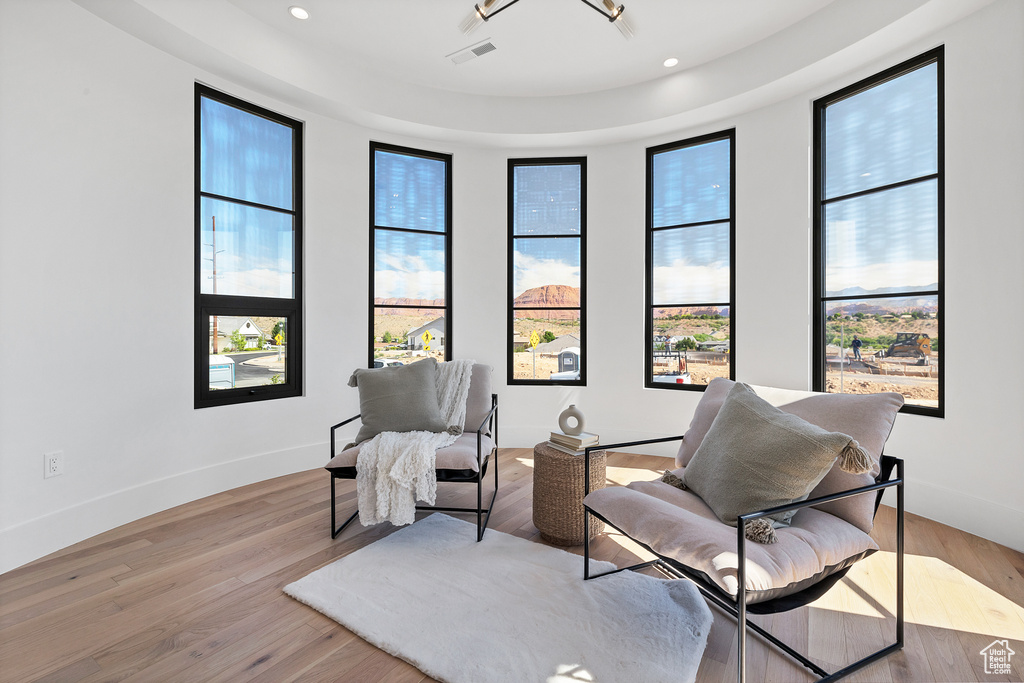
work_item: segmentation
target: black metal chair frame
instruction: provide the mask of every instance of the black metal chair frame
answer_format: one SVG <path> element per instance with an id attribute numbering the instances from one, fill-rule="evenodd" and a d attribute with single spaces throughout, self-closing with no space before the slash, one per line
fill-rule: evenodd
<path id="1" fill-rule="evenodd" d="M 453 507 L 417 505 L 416 510 L 429 510 L 445 512 L 469 512 L 477 514 L 477 541 L 482 540 L 498 490 L 498 471 L 497 460 L 498 438 L 497 415 L 497 394 L 491 394 L 491 408 L 476 431 L 477 451 L 477 469 L 464 469 L 458 470 L 436 469 L 437 482 L 477 483 L 477 507 Z M 336 500 L 335 479 L 355 479 L 357 475 L 357 467 L 353 466 L 329 470 L 331 477 L 331 531 L 332 539 L 337 537 L 358 515 L 358 508 L 340 527 L 336 527 Z M 493 459 L 494 491 L 486 508 L 483 507 L 483 480 Z M 330 427 L 331 460 L 336 456 L 336 430 L 358 419 L 362 416 L 357 415 Z M 494 446 L 486 455 L 482 451 L 482 439 L 485 434 L 492 435 Z"/>
<path id="2" fill-rule="evenodd" d="M 658 553 L 637 539 L 631 539 L 656 556 L 655 560 L 596 574 L 590 574 L 590 536 L 585 533 L 584 562 L 584 581 L 624 571 L 654 566 L 673 578 L 691 580 L 706 598 L 737 619 L 738 683 L 746 682 L 746 634 L 748 628 L 764 638 L 814 673 L 821 682 L 836 681 L 902 648 L 904 643 L 904 460 L 882 454 L 879 474 L 874 484 L 787 505 L 780 506 L 739 516 L 737 527 L 738 594 L 733 596 L 724 591 L 704 573 Z M 747 618 L 748 614 L 769 614 L 787 611 L 809 604 L 823 595 L 846 574 L 854 563 L 873 552 L 866 553 L 856 558 L 845 567 L 800 592 L 757 603 L 747 604 L 745 576 L 745 526 L 751 521 L 774 514 L 799 509 L 870 492 L 877 492 L 874 508 L 876 514 L 885 489 L 895 487 L 897 496 L 896 563 L 896 615 L 895 642 L 833 673 L 828 672 L 781 640 Z M 590 451 L 618 449 L 681 440 L 682 436 L 662 438 L 598 446 L 585 449 L 585 493 L 590 494 Z M 584 529 L 589 528 L 589 515 L 593 515 L 624 535 L 630 537 L 613 523 L 584 504 Z M 891 476 L 895 467 L 896 477 Z"/>

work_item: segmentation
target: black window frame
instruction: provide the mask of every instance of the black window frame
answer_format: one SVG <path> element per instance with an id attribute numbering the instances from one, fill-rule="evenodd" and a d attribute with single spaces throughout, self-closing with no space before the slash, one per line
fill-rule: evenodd
<path id="1" fill-rule="evenodd" d="M 813 290 L 812 306 L 813 326 L 813 359 L 812 378 L 814 391 L 824 391 L 826 376 L 826 324 L 825 307 L 832 301 L 895 298 L 902 296 L 936 296 L 938 304 L 937 325 L 943 358 L 938 375 L 938 407 L 904 404 L 900 412 L 942 418 L 945 414 L 944 394 L 946 346 L 944 332 L 945 305 L 944 284 L 945 167 L 944 158 L 945 143 L 944 70 L 944 46 L 939 46 L 816 100 L 813 109 Z M 937 111 L 937 172 L 893 182 L 877 187 L 824 199 L 825 157 L 825 115 L 827 107 L 933 63 L 936 65 Z M 836 202 L 897 189 L 933 180 L 937 180 L 937 290 L 916 289 L 871 295 L 825 296 L 825 207 Z"/>
<path id="2" fill-rule="evenodd" d="M 444 352 L 446 361 L 452 359 L 452 199 L 452 175 L 453 155 L 375 141 L 369 142 L 369 292 L 368 351 L 367 368 L 374 368 L 375 311 L 379 308 L 435 309 L 442 312 L 445 322 Z M 375 259 L 377 230 L 386 230 L 398 233 L 443 236 L 445 240 L 445 303 L 444 307 L 415 305 L 376 305 L 375 300 Z M 443 232 L 410 228 L 400 228 L 376 225 L 376 151 L 441 161 L 445 164 L 445 228 Z"/>
<path id="3" fill-rule="evenodd" d="M 196 82 L 195 86 L 194 115 L 195 134 L 194 145 L 194 215 L 195 245 L 194 249 L 195 299 L 194 408 L 201 408 L 301 396 L 303 392 L 303 236 L 304 214 L 303 191 L 303 142 L 304 124 L 300 121 Z M 203 255 L 201 202 L 204 197 L 293 216 L 293 297 L 279 298 L 202 293 L 202 265 Z M 292 128 L 292 209 L 288 210 L 241 199 L 202 191 L 201 184 L 202 124 L 201 104 L 203 97 Z M 210 316 L 280 317 L 285 319 L 288 349 L 285 359 L 285 383 L 211 390 L 209 384 Z"/>
<path id="4" fill-rule="evenodd" d="M 718 307 L 729 306 L 729 379 L 735 380 L 736 374 L 736 209 L 736 128 L 723 130 L 647 148 L 646 153 L 645 302 L 645 324 L 644 387 L 649 388 L 682 391 L 706 391 L 707 384 L 658 383 L 654 381 L 654 310 L 662 308 Z M 654 239 L 655 233 L 667 230 L 723 223 L 727 220 L 719 219 L 654 227 L 654 159 L 658 154 L 689 147 L 693 147 L 723 140 L 729 140 L 730 162 L 729 176 L 730 180 L 729 215 L 729 256 L 730 262 L 729 285 L 729 302 L 654 303 Z"/>
<path id="5" fill-rule="evenodd" d="M 508 237 L 507 260 L 507 290 L 508 301 L 506 346 L 507 360 L 507 384 L 526 386 L 586 386 L 588 365 L 587 358 L 586 310 L 587 272 L 587 158 L 583 156 L 571 157 L 509 158 L 507 164 L 507 231 Z M 579 327 L 580 347 L 580 380 L 525 379 L 514 377 L 514 323 L 516 310 L 578 310 L 574 307 L 515 308 L 514 299 L 514 265 L 515 239 L 578 239 L 580 251 L 580 322 Z M 536 166 L 558 166 L 577 165 L 580 169 L 580 230 L 578 234 L 550 234 L 531 236 L 514 234 L 514 195 L 515 169 L 519 167 Z"/>

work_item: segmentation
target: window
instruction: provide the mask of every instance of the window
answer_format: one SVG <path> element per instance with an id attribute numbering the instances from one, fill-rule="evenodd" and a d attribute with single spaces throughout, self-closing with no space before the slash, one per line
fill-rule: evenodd
<path id="1" fill-rule="evenodd" d="M 815 102 L 815 186 L 814 389 L 835 393 L 865 394 L 895 390 L 905 395 L 905 412 L 942 416 L 943 379 L 941 361 L 943 281 L 943 136 L 942 47 Z"/>
<path id="2" fill-rule="evenodd" d="M 731 130 L 647 149 L 647 154 L 646 369 L 645 386 L 658 388 L 702 390 L 714 377 L 734 377 L 734 281 L 735 131 Z"/>
<path id="3" fill-rule="evenodd" d="M 508 384 L 563 384 L 586 385 L 585 296 L 586 182 L 586 158 L 577 157 L 546 159 L 510 159 L 508 163 L 508 205 L 509 245 L 508 253 L 509 329 Z"/>
<path id="4" fill-rule="evenodd" d="M 451 278 L 451 156 L 370 142 L 370 176 L 373 180 L 370 216 L 371 303 L 370 310 L 372 336 L 370 340 L 368 367 L 375 367 L 375 361 L 389 360 L 395 363 L 410 363 L 429 357 L 445 360 L 451 359 L 451 315 L 450 300 Z"/>
<path id="5" fill-rule="evenodd" d="M 302 123 L 198 84 L 195 90 L 196 149 L 195 202 L 195 406 L 202 407 L 301 395 L 302 303 Z"/>

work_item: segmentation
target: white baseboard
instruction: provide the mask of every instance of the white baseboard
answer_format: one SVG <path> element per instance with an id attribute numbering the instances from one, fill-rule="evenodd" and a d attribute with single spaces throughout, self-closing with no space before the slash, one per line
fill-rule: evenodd
<path id="1" fill-rule="evenodd" d="M 314 444 L 292 449 L 242 458 L 124 489 L 36 518 L 0 532 L 0 574 L 105 531 L 166 509 L 241 486 L 321 466 L 324 462 L 325 444 Z M 1012 508 L 938 485 L 911 479 L 908 483 L 906 510 L 1024 552 L 1024 511 Z M 535 430 L 504 429 L 499 435 L 501 447 L 531 447 L 548 435 Z M 674 456 L 677 443 L 642 448 L 637 452 L 668 457 Z M 635 440 L 646 437 L 623 432 L 601 436 L 605 443 Z M 895 494 L 886 494 L 885 504 L 895 505 Z"/>
<path id="2" fill-rule="evenodd" d="M 314 444 L 286 450 L 245 457 L 149 482 L 117 491 L 59 510 L 0 531 L 0 574 L 78 542 L 132 521 L 173 507 L 234 488 L 325 465 L 327 444 Z"/>
<path id="3" fill-rule="evenodd" d="M 1011 508 L 967 493 L 927 482 L 917 481 L 908 476 L 906 487 L 906 511 L 990 540 L 1024 553 L 1024 510 Z M 896 497 L 894 492 L 887 492 L 883 500 L 885 504 L 895 507 Z"/>

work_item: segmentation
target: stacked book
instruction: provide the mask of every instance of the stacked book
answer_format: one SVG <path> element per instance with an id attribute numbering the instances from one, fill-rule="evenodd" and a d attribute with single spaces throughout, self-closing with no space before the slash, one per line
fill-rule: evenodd
<path id="1" fill-rule="evenodd" d="M 586 432 L 582 432 L 577 435 L 569 435 L 559 430 L 551 432 L 548 445 L 563 452 L 574 455 L 583 455 L 586 448 L 599 445 L 599 440 L 598 435 Z"/>

